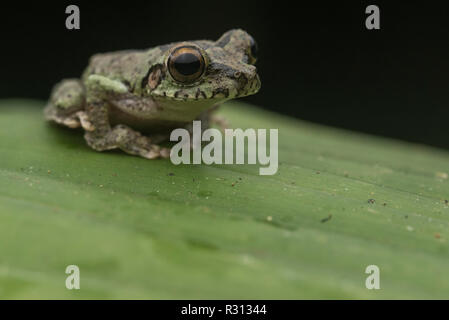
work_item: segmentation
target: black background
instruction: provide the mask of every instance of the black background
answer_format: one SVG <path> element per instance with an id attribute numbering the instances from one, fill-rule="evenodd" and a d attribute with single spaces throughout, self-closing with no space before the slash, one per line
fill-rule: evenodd
<path id="1" fill-rule="evenodd" d="M 1 38 L 0 81 L 0 97 L 19 97 L 47 99 L 53 84 L 63 78 L 79 76 L 93 53 L 125 49 L 141 49 L 181 40 L 216 39 L 229 28 L 243 28 L 257 40 L 260 49 L 258 67 L 263 89 L 257 94 L 244 100 L 271 110 L 313 122 L 449 148 L 449 10 L 443 1 L 317 1 L 312 3 L 275 1 L 271 2 L 253 1 L 134 1 L 116 2 L 106 1 L 10 2 L 1 4 L 0 34 Z M 81 30 L 66 30 L 65 25 L 65 7 L 70 4 L 78 4 L 81 12 Z M 366 30 L 365 25 L 365 7 L 370 4 L 379 5 L 381 13 L 381 30 Z"/>
<path id="2" fill-rule="evenodd" d="M 429 313 L 423 314 L 428 310 L 443 314 L 447 310 L 448 302 L 443 300 L 435 301 L 398 301 L 362 300 L 352 301 L 346 300 L 342 301 L 330 300 L 250 300 L 138 300 L 110 301 L 75 300 L 43 301 L 31 300 L 27 301 L 13 300 L 2 300 L 0 304 L 2 310 L 9 310 L 19 316 L 35 317 L 37 314 L 52 319 L 53 314 L 55 319 L 59 319 L 60 315 L 55 312 L 49 312 L 49 310 L 63 310 L 68 314 L 68 309 L 73 318 L 83 318 L 88 314 L 93 317 L 106 318 L 112 318 L 122 314 L 124 318 L 140 316 L 144 314 L 152 318 L 177 319 L 260 319 L 279 319 L 300 318 L 308 314 L 314 314 L 321 318 L 328 318 L 343 317 L 347 319 L 360 319 L 360 314 L 367 320 L 376 319 L 380 315 L 388 313 L 391 317 L 406 318 L 419 315 L 423 318 Z M 180 310 L 190 304 L 194 306 L 213 307 L 225 310 L 225 305 L 266 305 L 266 314 L 236 315 L 217 313 L 211 318 L 206 315 L 182 315 Z"/>

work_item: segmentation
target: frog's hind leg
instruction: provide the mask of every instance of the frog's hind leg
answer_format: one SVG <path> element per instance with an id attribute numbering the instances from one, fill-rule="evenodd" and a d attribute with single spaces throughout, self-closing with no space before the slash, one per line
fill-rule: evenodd
<path id="1" fill-rule="evenodd" d="M 86 112 L 84 111 L 85 103 L 85 89 L 79 79 L 66 79 L 59 83 L 53 88 L 49 102 L 44 110 L 44 114 L 46 119 L 71 128 L 77 128 L 81 126 L 87 131 L 91 131 L 94 129 L 87 116 Z"/>
<path id="2" fill-rule="evenodd" d="M 128 91 L 127 87 L 118 80 L 112 80 L 99 75 L 91 75 L 87 78 L 86 85 L 86 109 L 87 115 L 92 122 L 94 130 L 87 130 L 84 136 L 88 145 L 95 150 L 102 151 L 116 149 L 120 149 L 130 154 L 137 155 L 148 159 L 163 158 L 168 158 L 171 151 L 167 148 L 162 148 L 154 142 L 159 141 L 163 136 L 145 136 L 129 127 L 119 124 L 112 126 L 109 121 L 109 109 L 112 104 L 118 105 L 124 101 L 126 107 L 129 100 L 135 97 Z M 149 108 L 158 108 L 152 101 L 142 107 Z"/>

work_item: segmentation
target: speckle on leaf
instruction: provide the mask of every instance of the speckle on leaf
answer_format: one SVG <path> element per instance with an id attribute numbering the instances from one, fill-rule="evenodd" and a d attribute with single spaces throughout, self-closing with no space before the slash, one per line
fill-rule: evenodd
<path id="1" fill-rule="evenodd" d="M 448 179 L 449 175 L 445 172 L 436 172 L 436 177 L 440 179 Z"/>
<path id="2" fill-rule="evenodd" d="M 170 173 L 172 172 L 168 173 L 168 176 L 174 176 L 174 173 Z"/>
<path id="3" fill-rule="evenodd" d="M 447 206 L 449 203 L 449 202 L 447 199 L 445 200 L 444 201 Z"/>
<path id="4" fill-rule="evenodd" d="M 321 223 L 324 223 L 328 221 L 332 218 L 332 214 L 329 214 L 329 216 L 322 219 L 321 218 Z"/>
<path id="5" fill-rule="evenodd" d="M 373 204 L 375 203 L 375 199 L 368 199 L 368 203 Z"/>

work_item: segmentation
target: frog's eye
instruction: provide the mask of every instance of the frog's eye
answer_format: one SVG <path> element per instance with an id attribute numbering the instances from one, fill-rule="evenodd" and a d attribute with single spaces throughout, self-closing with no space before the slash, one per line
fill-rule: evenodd
<path id="1" fill-rule="evenodd" d="M 250 38 L 249 56 L 249 63 L 254 65 L 257 59 L 258 50 L 258 46 L 255 40 L 251 37 Z"/>
<path id="2" fill-rule="evenodd" d="M 196 81 L 203 75 L 205 68 L 205 60 L 202 54 L 199 49 L 193 46 L 183 46 L 174 49 L 169 56 L 167 63 L 170 74 L 175 81 L 185 84 L 190 84 Z"/>

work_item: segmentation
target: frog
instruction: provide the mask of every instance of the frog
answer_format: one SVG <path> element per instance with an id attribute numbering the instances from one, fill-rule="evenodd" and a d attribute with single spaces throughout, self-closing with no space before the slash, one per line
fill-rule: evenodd
<path id="1" fill-rule="evenodd" d="M 261 82 L 255 64 L 257 60 L 257 44 L 253 37 L 242 29 L 233 29 L 226 32 L 215 41 L 209 40 L 181 41 L 142 50 L 125 50 L 108 53 L 93 54 L 80 78 L 70 78 L 62 80 L 53 87 L 49 100 L 44 109 L 45 120 L 74 129 L 78 128 L 84 130 L 84 139 L 89 147 L 97 151 L 104 151 L 118 149 L 130 154 L 148 159 L 165 158 L 170 157 L 170 148 L 161 146 L 170 136 L 170 132 L 177 128 L 185 128 L 191 133 L 192 121 L 200 120 L 203 131 L 213 124 L 222 124 L 226 121 L 214 115 L 219 105 L 229 100 L 255 94 L 260 90 Z"/>

